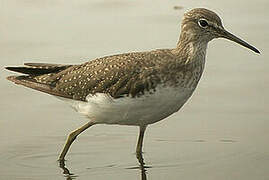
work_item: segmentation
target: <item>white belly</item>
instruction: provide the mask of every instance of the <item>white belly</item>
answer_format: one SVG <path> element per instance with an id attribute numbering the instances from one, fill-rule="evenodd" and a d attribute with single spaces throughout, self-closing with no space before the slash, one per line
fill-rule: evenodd
<path id="1" fill-rule="evenodd" d="M 179 110 L 192 94 L 193 90 L 189 89 L 160 87 L 152 94 L 147 93 L 140 97 L 136 98 L 126 97 L 115 99 L 106 94 L 101 93 L 97 93 L 96 95 L 87 97 L 87 102 L 76 101 L 72 100 L 68 100 L 72 107 L 77 111 L 82 114 L 87 116 L 92 121 L 102 124 L 109 124 L 132 125 L 145 125 L 154 123 L 163 119 L 167 117 L 175 112 Z M 64 99 L 65 101 L 68 99 Z"/>

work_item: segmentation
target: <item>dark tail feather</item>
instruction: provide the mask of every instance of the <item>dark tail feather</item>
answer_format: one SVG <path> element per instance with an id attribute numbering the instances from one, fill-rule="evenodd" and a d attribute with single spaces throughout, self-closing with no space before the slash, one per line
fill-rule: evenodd
<path id="1" fill-rule="evenodd" d="M 27 66 L 23 67 L 7 67 L 5 68 L 11 71 L 17 72 L 25 74 L 34 75 L 39 75 L 51 73 L 56 73 L 61 71 L 71 66 L 71 65 L 52 64 L 41 63 L 27 63 L 23 64 Z"/>

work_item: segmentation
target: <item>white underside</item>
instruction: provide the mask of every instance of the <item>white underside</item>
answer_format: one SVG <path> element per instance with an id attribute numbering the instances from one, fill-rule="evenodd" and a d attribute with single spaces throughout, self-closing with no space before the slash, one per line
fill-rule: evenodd
<path id="1" fill-rule="evenodd" d="M 105 124 L 135 125 L 139 126 L 151 124 L 159 121 L 178 111 L 181 108 L 191 95 L 193 91 L 192 89 L 188 89 L 163 87 L 159 87 L 152 94 L 148 93 L 138 98 L 125 97 L 116 99 L 114 99 L 108 95 L 103 93 L 98 93 L 95 95 L 91 95 L 87 96 L 87 102 L 77 101 L 63 98 L 59 98 L 68 102 L 76 111 L 88 117 L 92 121 L 96 123 Z"/>

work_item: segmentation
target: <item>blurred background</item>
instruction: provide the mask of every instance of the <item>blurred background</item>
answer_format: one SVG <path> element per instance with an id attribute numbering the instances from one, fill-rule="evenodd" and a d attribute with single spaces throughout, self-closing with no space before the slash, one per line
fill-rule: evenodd
<path id="1" fill-rule="evenodd" d="M 269 64 L 268 60 L 269 40 L 268 0 L 247 1 L 243 0 L 207 1 L 175 0 L 77 0 L 0 0 L 0 116 L 0 179 L 100 179 L 140 179 L 159 180 L 164 179 L 175 180 L 182 179 L 186 180 L 197 179 L 215 180 L 238 179 L 250 180 L 255 179 L 264 180 L 269 178 L 269 147 L 268 143 L 269 135 Z M 179 36 L 181 19 L 184 12 L 196 7 L 205 7 L 214 11 L 220 16 L 226 29 L 250 43 L 261 51 L 260 56 L 228 40 L 218 39 L 209 43 L 205 72 L 193 96 L 181 110 L 163 121 L 150 126 L 147 130 L 144 145 L 146 168 L 141 170 L 134 154 L 138 131 L 136 127 L 99 125 L 89 129 L 76 140 L 67 156 L 66 166 L 73 175 L 66 176 L 58 165 L 57 159 L 67 136 L 71 131 L 86 123 L 87 119 L 75 112 L 66 104 L 51 96 L 13 84 L 5 79 L 8 75 L 14 74 L 4 70 L 4 66 L 21 65 L 26 62 L 64 63 L 69 64 L 81 63 L 99 57 L 133 51 L 144 51 L 160 48 L 174 48 Z"/>

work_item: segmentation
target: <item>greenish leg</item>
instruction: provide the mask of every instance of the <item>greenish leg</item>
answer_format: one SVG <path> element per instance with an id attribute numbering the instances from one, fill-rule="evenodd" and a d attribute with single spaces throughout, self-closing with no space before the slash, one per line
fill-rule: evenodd
<path id="1" fill-rule="evenodd" d="M 86 130 L 88 128 L 95 124 L 96 123 L 90 122 L 88 122 L 88 123 L 84 125 L 78 129 L 70 133 L 68 137 L 65 145 L 64 148 L 61 153 L 59 159 L 59 161 L 64 161 L 65 156 L 67 153 L 71 145 L 79 134 Z"/>

